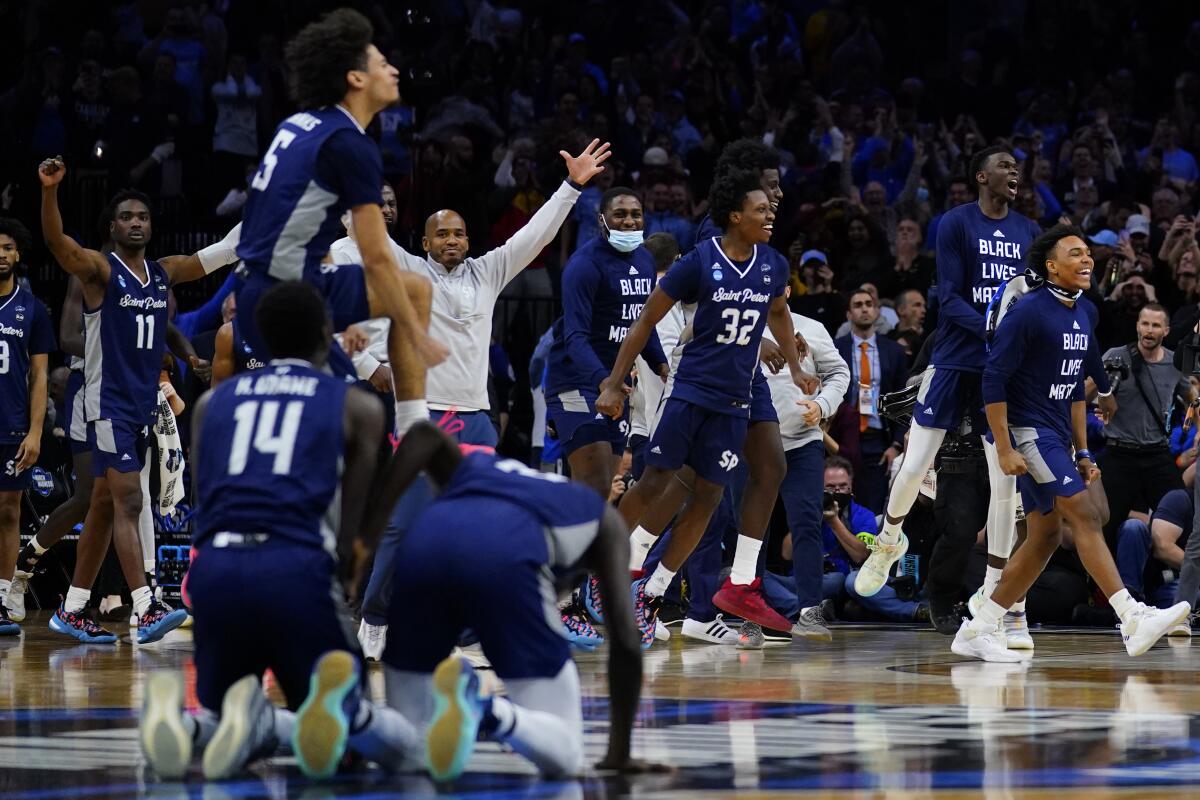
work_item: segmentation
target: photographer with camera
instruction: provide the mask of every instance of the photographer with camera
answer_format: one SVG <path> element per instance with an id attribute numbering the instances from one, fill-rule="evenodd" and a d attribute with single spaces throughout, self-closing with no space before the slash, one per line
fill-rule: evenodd
<path id="1" fill-rule="evenodd" d="M 1106 451 L 1099 464 L 1110 507 L 1110 519 L 1104 530 L 1107 545 L 1115 554 L 1118 531 L 1132 509 L 1152 511 L 1167 492 L 1184 485 L 1169 448 L 1169 435 L 1172 413 L 1178 398 L 1189 404 L 1194 396 L 1193 388 L 1173 363 L 1172 353 L 1161 344 L 1169 326 L 1169 314 L 1160 304 L 1148 303 L 1141 308 L 1136 321 L 1137 338 L 1134 343 L 1108 350 L 1103 356 L 1105 370 L 1113 383 L 1117 409 L 1105 420 Z M 1095 390 L 1090 378 L 1087 384 L 1089 398 Z"/>

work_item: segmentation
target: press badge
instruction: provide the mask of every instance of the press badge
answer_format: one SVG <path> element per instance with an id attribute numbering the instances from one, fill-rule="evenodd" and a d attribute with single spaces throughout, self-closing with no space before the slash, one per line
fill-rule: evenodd
<path id="1" fill-rule="evenodd" d="M 862 416 L 873 416 L 877 413 L 876 409 L 875 394 L 871 385 L 863 384 L 859 384 L 858 407 L 859 414 Z"/>

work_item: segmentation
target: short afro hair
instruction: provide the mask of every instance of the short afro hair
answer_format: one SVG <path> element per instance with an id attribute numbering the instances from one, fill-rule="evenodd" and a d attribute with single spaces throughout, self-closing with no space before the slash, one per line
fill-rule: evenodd
<path id="1" fill-rule="evenodd" d="M 290 74 L 289 91 L 293 101 L 303 110 L 322 108 L 339 103 L 349 91 L 345 73 L 351 70 L 365 70 L 367 65 L 367 49 L 373 38 L 373 26 L 364 15 L 351 9 L 341 8 L 327 14 L 317 21 L 305 26 L 285 47 L 285 61 Z"/>
<path id="2" fill-rule="evenodd" d="M 778 151 L 757 139 L 745 138 L 734 141 L 723 148 L 714 168 L 714 177 L 734 169 L 752 170 L 760 174 L 768 169 L 780 169 L 781 158 Z"/>
<path id="3" fill-rule="evenodd" d="M 19 253 L 25 255 L 32 247 L 32 236 L 26 226 L 17 219 L 6 217 L 0 217 L 0 235 L 6 235 L 13 240 Z"/>
<path id="4" fill-rule="evenodd" d="M 1083 231 L 1075 225 L 1057 224 L 1039 235 L 1032 244 L 1029 250 L 1029 260 L 1028 265 L 1035 273 L 1043 278 L 1048 277 L 1046 263 L 1060 240 L 1073 236 L 1077 236 L 1086 242 L 1087 238 Z"/>
<path id="5" fill-rule="evenodd" d="M 303 281 L 283 281 L 274 285 L 263 294 L 254 311 L 255 320 L 272 359 L 295 358 L 310 360 L 321 350 L 330 334 L 330 322 L 324 299 L 312 285 Z"/>
<path id="6" fill-rule="evenodd" d="M 115 221 L 118 209 L 121 204 L 131 200 L 139 202 L 145 205 L 148 211 L 153 215 L 153 211 L 150 197 L 146 194 L 136 189 L 123 189 L 115 194 L 111 199 L 107 208 L 105 222 L 107 223 Z"/>
<path id="7" fill-rule="evenodd" d="M 614 200 L 619 197 L 624 196 L 631 196 L 638 200 L 640 206 L 642 204 L 641 197 L 632 189 L 625 186 L 613 186 L 603 193 L 599 206 L 599 211 L 602 214 L 609 210 Z"/>
<path id="8" fill-rule="evenodd" d="M 723 231 L 729 227 L 731 214 L 742 210 L 746 196 L 753 191 L 761 191 L 761 172 L 744 169 L 731 169 L 716 177 L 712 184 L 708 198 L 711 220 Z"/>
<path id="9" fill-rule="evenodd" d="M 979 184 L 976 177 L 980 171 L 984 169 L 989 158 L 994 155 L 1001 154 L 1012 154 L 1012 149 L 1002 145 L 993 145 L 984 148 L 974 153 L 971 158 L 969 166 L 970 184 L 978 189 Z"/>

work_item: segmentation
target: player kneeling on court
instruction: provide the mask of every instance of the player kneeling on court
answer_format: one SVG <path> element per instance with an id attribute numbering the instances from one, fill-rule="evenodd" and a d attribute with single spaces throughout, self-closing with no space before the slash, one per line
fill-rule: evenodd
<path id="1" fill-rule="evenodd" d="M 183 680 L 177 672 L 155 672 L 147 683 L 141 718 L 140 741 L 147 760 L 161 778 L 178 778 L 188 770 L 194 750 L 202 749 L 205 778 L 225 779 L 288 741 L 306 775 L 332 775 L 348 747 L 367 759 L 391 766 L 420 751 L 416 730 L 394 710 L 373 706 L 362 698 L 363 665 L 349 614 L 339 599 L 338 563 L 349 564 L 384 427 L 384 411 L 376 399 L 323 371 L 333 332 L 323 297 L 308 283 L 282 281 L 268 289 L 257 304 L 256 323 L 274 358 L 262 369 L 233 378 L 201 397 L 194 412 L 192 441 L 197 516 L 187 588 L 193 608 L 197 697 L 203 709 L 193 715 L 182 714 Z M 270 668 L 287 700 L 287 710 L 273 707 L 259 683 Z M 303 621 L 300 628 L 272 622 L 287 619 Z"/>
<path id="2" fill-rule="evenodd" d="M 1125 588 L 1102 534 L 1098 511 L 1085 487 L 1100 476 L 1086 447 L 1086 405 L 1083 388 L 1084 366 L 1099 313 L 1081 293 L 1091 285 L 1093 261 L 1082 231 L 1069 225 L 1057 225 L 1035 239 L 1030 252 L 1030 266 L 1045 282 L 1019 300 L 997 327 L 981 382 L 985 407 L 1000 466 L 1006 475 L 1015 475 L 1026 513 L 1027 541 L 1008 562 L 998 584 L 971 621 L 964 621 L 951 647 L 954 653 L 987 661 L 1020 661 L 1023 656 L 1006 648 L 1001 620 L 1009 607 L 1027 592 L 1061 542 L 1063 519 L 1072 527 L 1078 556 L 1121 620 L 1121 632 L 1128 654 L 1139 656 L 1191 612 L 1187 601 L 1161 610 L 1137 602 Z"/>

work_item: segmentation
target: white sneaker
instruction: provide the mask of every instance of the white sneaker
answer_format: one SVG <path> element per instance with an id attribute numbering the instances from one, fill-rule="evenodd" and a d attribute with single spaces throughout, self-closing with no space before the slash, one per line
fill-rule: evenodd
<path id="1" fill-rule="evenodd" d="M 971 621 L 964 619 L 951 646 L 952 651 L 958 655 L 990 662 L 1015 663 L 1023 660 L 1019 654 L 1008 649 L 1003 638 L 1003 627 L 999 626 L 991 631 L 981 632 L 971 627 Z"/>
<path id="2" fill-rule="evenodd" d="M 906 554 L 909 544 L 907 537 L 902 532 L 899 541 L 893 545 L 882 544 L 878 536 L 872 545 L 868 545 L 871 551 L 870 555 L 860 568 L 854 584 L 855 592 L 862 597 L 874 596 L 885 585 L 894 564 Z"/>
<path id="3" fill-rule="evenodd" d="M 1003 630 L 1006 641 L 1007 648 L 1013 650 L 1026 650 L 1031 652 L 1034 648 L 1034 644 L 1030 631 L 1025 613 L 1009 611 L 1003 618 Z"/>
<path id="4" fill-rule="evenodd" d="M 671 633 L 667 625 L 660 620 L 656 620 L 656 625 L 654 635 L 656 641 L 668 641 L 671 637 Z"/>
<path id="5" fill-rule="evenodd" d="M 364 618 L 361 623 L 357 635 L 364 654 L 365 661 L 380 661 L 386 646 L 387 633 L 388 625 L 372 625 L 367 623 Z"/>
<path id="6" fill-rule="evenodd" d="M 967 600 L 967 608 L 972 618 L 976 617 L 982 608 L 985 602 L 989 599 L 990 595 L 985 593 L 985 585 L 981 585 L 973 595 Z"/>
<path id="7" fill-rule="evenodd" d="M 682 623 L 682 635 L 687 638 L 709 643 L 728 645 L 738 645 L 738 634 L 723 622 L 723 615 L 718 614 L 714 621 L 706 623 L 688 618 Z"/>
<path id="8" fill-rule="evenodd" d="M 26 618 L 25 593 L 27 589 L 28 579 L 16 573 L 12 580 L 10 588 L 4 599 L 4 605 L 8 610 L 10 619 L 14 622 L 21 622 Z"/>
<path id="9" fill-rule="evenodd" d="M 1167 609 L 1157 609 L 1140 603 L 1127 620 L 1121 623 L 1120 628 L 1127 651 L 1131 656 L 1138 656 L 1146 652 L 1170 629 L 1186 620 L 1192 608 L 1188 602 L 1180 602 Z"/>

